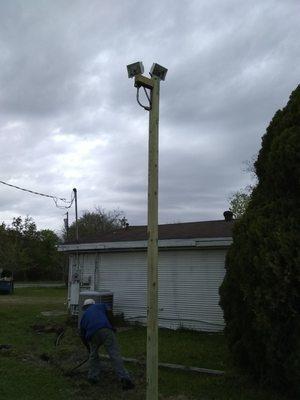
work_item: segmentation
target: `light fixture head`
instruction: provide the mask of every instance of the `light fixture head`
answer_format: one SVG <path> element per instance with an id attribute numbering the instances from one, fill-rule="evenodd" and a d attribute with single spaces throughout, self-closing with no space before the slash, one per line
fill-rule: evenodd
<path id="1" fill-rule="evenodd" d="M 150 75 L 159 78 L 160 80 L 164 81 L 168 70 L 164 67 L 154 62 L 151 68 Z"/>
<path id="2" fill-rule="evenodd" d="M 143 74 L 144 70 L 144 67 L 142 62 L 140 61 L 141 62 L 136 62 L 129 65 L 127 65 L 128 77 L 128 78 L 132 78 L 137 75 L 142 74 Z"/>

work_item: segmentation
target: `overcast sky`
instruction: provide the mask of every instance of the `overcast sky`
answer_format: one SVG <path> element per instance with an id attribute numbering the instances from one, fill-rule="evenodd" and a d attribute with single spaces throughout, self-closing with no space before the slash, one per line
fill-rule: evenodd
<path id="1" fill-rule="evenodd" d="M 285 105 L 292 90 L 298 85 L 300 78 L 300 0 L 200 0 L 196 1 L 72 0 L 0 0 L 0 180 L 36 191 L 70 199 L 72 188 L 77 187 L 79 212 L 101 206 L 107 210 L 122 209 L 131 225 L 145 224 L 147 219 L 147 171 L 148 113 L 137 105 L 133 81 L 127 78 L 126 64 L 142 60 L 147 75 L 154 61 L 168 68 L 167 80 L 161 84 L 160 133 L 159 223 L 165 223 L 222 219 L 224 210 L 228 209 L 228 196 L 251 182 L 250 175 L 244 172 L 244 162 L 251 159 L 260 149 L 262 136 L 276 110 Z M 31 215 L 40 229 L 47 227 L 57 230 L 62 226 L 64 210 L 56 208 L 52 200 L 0 185 L 0 220 L 10 224 L 13 217 Z M 73 207 L 70 214 L 71 222 L 75 213 Z"/>

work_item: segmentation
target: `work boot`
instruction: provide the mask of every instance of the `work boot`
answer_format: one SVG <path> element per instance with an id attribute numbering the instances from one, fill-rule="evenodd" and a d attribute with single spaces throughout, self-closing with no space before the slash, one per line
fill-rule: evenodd
<path id="1" fill-rule="evenodd" d="M 125 390 L 123 391 L 134 389 L 135 386 L 132 380 L 123 378 L 124 379 L 121 379 L 122 386 L 122 390 Z"/>

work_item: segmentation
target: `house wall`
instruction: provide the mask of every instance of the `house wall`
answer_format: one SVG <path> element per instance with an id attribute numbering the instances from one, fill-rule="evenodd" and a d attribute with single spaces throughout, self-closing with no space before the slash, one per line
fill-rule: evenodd
<path id="1" fill-rule="evenodd" d="M 224 266 L 226 249 L 195 249 L 191 250 L 167 250 L 159 252 L 159 326 L 176 329 L 180 327 L 206 331 L 221 331 L 224 325 L 222 312 L 218 304 L 219 300 L 218 289 L 223 279 L 225 272 Z M 135 251 L 127 252 L 98 253 L 87 253 L 79 255 L 80 276 L 81 282 L 91 285 L 89 287 L 85 286 L 80 290 L 111 290 L 114 294 L 114 313 L 124 313 L 125 319 L 146 323 L 147 305 L 147 256 L 145 251 Z M 71 260 L 72 273 L 76 267 L 75 256 Z"/>

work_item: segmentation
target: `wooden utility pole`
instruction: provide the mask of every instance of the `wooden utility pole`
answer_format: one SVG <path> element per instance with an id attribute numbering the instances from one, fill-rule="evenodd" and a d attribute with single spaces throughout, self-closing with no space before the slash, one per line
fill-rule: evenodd
<path id="1" fill-rule="evenodd" d="M 66 233 L 66 240 L 68 240 L 69 236 L 69 215 L 68 210 L 65 215 L 66 215 L 66 218 L 64 218 L 64 225 Z"/>
<path id="2" fill-rule="evenodd" d="M 159 106 L 159 98 L 160 80 L 156 77 L 152 77 L 153 85 L 151 92 L 151 108 L 149 116 L 149 148 L 148 171 L 148 263 L 148 267 L 147 296 L 148 300 L 147 313 L 147 393 L 146 400 L 157 400 L 158 396 L 158 304 L 158 146 Z"/>
<path id="3" fill-rule="evenodd" d="M 76 240 L 77 244 L 79 242 L 79 238 L 78 223 L 78 213 L 77 196 L 77 190 L 75 187 L 73 190 L 74 194 L 75 206 L 75 224 L 76 236 Z"/>
<path id="4" fill-rule="evenodd" d="M 77 189 L 75 188 L 73 188 L 75 204 L 75 222 L 76 240 L 77 245 L 79 242 L 79 237 L 78 220 L 78 212 L 77 195 Z M 79 253 L 77 249 L 76 254 L 76 268 L 77 272 L 78 272 L 80 268 L 79 265 Z"/>
<path id="5" fill-rule="evenodd" d="M 148 171 L 148 227 L 147 231 L 148 237 L 148 251 L 147 255 L 148 261 L 147 298 L 147 385 L 146 400 L 158 400 L 158 152 L 158 147 L 159 107 L 160 81 L 165 79 L 168 70 L 157 63 L 153 63 L 150 73 L 151 78 L 143 76 L 144 68 L 142 61 L 127 65 L 128 77 L 135 78 L 134 85 L 137 89 L 137 101 L 140 106 L 149 112 L 149 148 Z M 149 106 L 143 105 L 139 98 L 139 91 L 142 86 L 149 101 Z M 147 91 L 150 90 L 150 98 Z"/>

